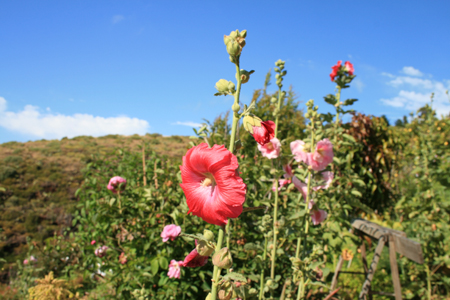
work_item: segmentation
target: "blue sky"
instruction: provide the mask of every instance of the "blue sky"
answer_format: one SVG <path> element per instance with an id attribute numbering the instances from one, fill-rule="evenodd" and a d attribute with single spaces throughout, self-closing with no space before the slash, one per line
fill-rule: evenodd
<path id="1" fill-rule="evenodd" d="M 384 114 L 393 122 L 429 101 L 430 92 L 435 92 L 434 106 L 441 115 L 450 111 L 450 102 L 445 92 L 450 86 L 450 40 L 447 35 L 450 28 L 450 1 L 200 1 L 3 1 L 0 5 L 0 142 L 51 139 L 81 135 L 132 134 L 159 133 L 165 135 L 192 135 L 192 125 L 201 123 L 203 118 L 211 120 L 230 109 L 232 97 L 214 97 L 216 82 L 220 79 L 234 80 L 234 65 L 230 64 L 222 36 L 236 30 L 248 29 L 247 44 L 241 57 L 241 68 L 255 71 L 243 88 L 241 101 L 248 104 L 254 90 L 262 87 L 265 75 L 278 59 L 286 60 L 285 88 L 292 84 L 302 108 L 307 100 L 314 99 L 324 113 L 329 110 L 322 97 L 334 92 L 335 86 L 330 80 L 331 66 L 340 60 L 353 62 L 357 76 L 351 88 L 346 90 L 341 97 L 360 99 L 354 107 L 357 111 L 378 116 Z M 275 83 L 268 90 L 275 91 Z"/>

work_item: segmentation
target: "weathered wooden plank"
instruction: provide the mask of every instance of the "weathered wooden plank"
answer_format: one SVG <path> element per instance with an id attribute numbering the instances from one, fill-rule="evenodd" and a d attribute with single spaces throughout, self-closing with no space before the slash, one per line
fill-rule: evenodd
<path id="1" fill-rule="evenodd" d="M 336 267 L 334 276 L 333 277 L 330 290 L 332 291 L 336 289 L 338 277 L 341 269 L 342 267 L 343 261 L 344 261 L 342 256 L 340 256 L 339 259 L 338 263 Z"/>
<path id="2" fill-rule="evenodd" d="M 424 264 L 424 260 L 422 251 L 420 243 L 413 241 L 402 236 L 394 235 L 392 235 L 394 239 L 395 251 L 402 255 L 403 255 L 411 260 L 416 262 L 420 264 Z"/>
<path id="3" fill-rule="evenodd" d="M 382 234 L 379 238 L 379 241 L 375 251 L 374 256 L 367 274 L 367 276 L 358 299 L 361 300 L 366 300 L 367 298 L 368 293 L 370 289 L 371 283 L 372 280 L 378 264 L 385 242 L 386 237 Z"/>
<path id="4" fill-rule="evenodd" d="M 394 235 L 390 235 L 389 238 L 389 254 L 390 258 L 391 274 L 393 282 L 395 298 L 395 300 L 402 300 L 401 290 L 401 286 L 399 276 L 398 267 L 396 258 L 397 252 L 396 254 L 395 239 Z"/>
<path id="5" fill-rule="evenodd" d="M 376 239 L 377 239 L 383 234 L 382 232 L 390 233 L 393 234 L 397 234 L 395 235 L 406 237 L 406 233 L 396 230 L 389 228 L 384 227 L 380 225 L 366 220 L 361 219 L 357 219 L 352 222 L 352 227 L 353 227 Z"/>

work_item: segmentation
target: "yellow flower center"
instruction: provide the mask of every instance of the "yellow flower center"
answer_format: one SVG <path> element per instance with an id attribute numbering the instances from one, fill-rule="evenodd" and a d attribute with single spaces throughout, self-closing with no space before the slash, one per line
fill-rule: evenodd
<path id="1" fill-rule="evenodd" d="M 201 182 L 201 186 L 207 187 L 210 186 L 215 186 L 215 181 L 213 175 L 209 173 L 205 174 L 206 178 Z"/>

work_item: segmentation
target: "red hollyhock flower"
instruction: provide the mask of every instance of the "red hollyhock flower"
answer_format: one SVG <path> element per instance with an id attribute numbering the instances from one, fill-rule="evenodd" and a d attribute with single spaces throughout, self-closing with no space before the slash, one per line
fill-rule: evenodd
<path id="1" fill-rule="evenodd" d="M 263 146 L 271 141 L 270 140 L 274 138 L 275 134 L 275 128 L 276 126 L 274 122 L 269 120 L 270 121 L 262 121 L 260 127 L 254 126 L 253 129 L 253 136 L 256 141 L 257 142 L 262 146 Z"/>
<path id="2" fill-rule="evenodd" d="M 196 249 L 194 249 L 188 254 L 184 260 L 180 265 L 184 267 L 199 267 L 204 266 L 207 262 L 209 257 L 207 256 L 203 256 L 198 253 Z"/>
<path id="3" fill-rule="evenodd" d="M 180 185 L 185 194 L 189 210 L 188 212 L 200 217 L 205 221 L 211 224 L 222 226 L 227 224 L 229 218 L 237 218 L 242 212 L 243 208 L 242 206 L 245 201 L 246 187 L 236 170 L 238 166 L 237 158 L 222 145 L 215 145 L 210 149 L 206 143 L 203 143 L 190 149 L 183 158 L 183 163 L 180 167 L 181 171 L 182 182 Z"/>
<path id="4" fill-rule="evenodd" d="M 332 66 L 332 72 L 330 74 L 331 81 L 334 81 L 336 76 L 337 76 L 339 70 L 341 66 L 342 62 L 343 61 L 339 60 L 336 65 Z"/>

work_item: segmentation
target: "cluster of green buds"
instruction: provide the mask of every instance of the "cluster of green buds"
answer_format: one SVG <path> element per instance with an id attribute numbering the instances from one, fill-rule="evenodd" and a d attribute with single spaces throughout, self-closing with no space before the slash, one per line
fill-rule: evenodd
<path id="1" fill-rule="evenodd" d="M 271 215 L 267 214 L 266 214 L 257 222 L 258 228 L 258 230 L 263 233 L 265 237 L 272 237 L 273 234 L 271 230 L 272 230 L 273 220 Z"/>
<path id="2" fill-rule="evenodd" d="M 236 64 L 240 63 L 239 62 L 239 58 L 243 48 L 245 45 L 245 40 L 247 33 L 246 29 L 240 32 L 237 29 L 236 31 L 232 31 L 229 36 L 225 35 L 224 36 L 224 42 L 226 46 L 227 51 L 230 57 L 230 61 Z"/>
<path id="3" fill-rule="evenodd" d="M 292 265 L 293 273 L 293 277 L 295 281 L 299 281 L 304 276 L 306 280 L 315 281 L 320 280 L 323 276 L 327 276 L 329 272 L 327 268 L 327 274 L 319 269 L 320 266 L 324 264 L 324 262 L 320 260 L 324 253 L 322 248 L 318 245 L 314 245 L 310 254 L 302 260 L 300 258 L 292 257 L 290 258 Z"/>
<path id="4" fill-rule="evenodd" d="M 240 71 L 241 83 L 243 84 L 248 82 L 250 78 L 250 75 L 256 71 L 253 70 L 249 71 L 243 70 L 245 69 L 240 69 Z M 236 73 L 236 78 L 238 81 L 237 75 Z"/>
<path id="5" fill-rule="evenodd" d="M 150 292 L 151 291 L 147 290 L 143 287 L 141 290 L 137 289 L 130 293 L 133 295 L 134 299 L 141 300 L 149 300 Z"/>
<path id="6" fill-rule="evenodd" d="M 266 292 L 266 293 L 272 290 L 273 291 L 277 290 L 280 284 L 281 276 L 282 275 L 276 275 L 274 279 L 273 279 L 270 277 L 266 277 L 265 281 L 264 292 Z"/>
<path id="7" fill-rule="evenodd" d="M 279 60 L 275 63 L 276 67 L 275 69 L 274 69 L 277 74 L 275 76 L 276 80 L 276 84 L 277 84 L 279 88 L 282 88 L 283 84 L 282 86 L 283 77 L 288 73 L 286 72 L 288 71 L 284 70 L 285 62 L 280 60 Z"/>
<path id="8" fill-rule="evenodd" d="M 231 268 L 233 264 L 233 260 L 231 254 L 231 253 L 227 247 L 224 247 L 215 253 L 212 259 L 213 264 L 218 267 L 224 269 L 229 269 Z"/>
<path id="9" fill-rule="evenodd" d="M 214 94 L 215 96 L 224 95 L 232 95 L 236 92 L 235 85 L 232 81 L 229 81 L 224 79 L 220 79 L 216 84 L 215 87 L 218 91 L 218 93 Z"/>

